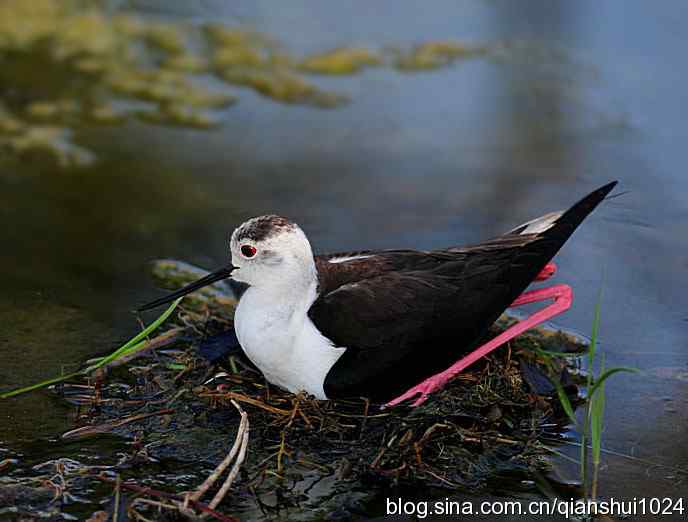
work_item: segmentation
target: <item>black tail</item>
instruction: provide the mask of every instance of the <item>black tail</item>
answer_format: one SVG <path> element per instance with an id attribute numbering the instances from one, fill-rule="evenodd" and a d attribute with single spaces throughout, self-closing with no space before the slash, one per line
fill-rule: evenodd
<path id="1" fill-rule="evenodd" d="M 557 253 L 581 223 L 606 197 L 619 182 L 614 181 L 594 191 L 582 199 L 560 215 L 549 227 L 541 232 L 528 233 L 522 226 L 501 238 L 516 243 L 515 248 L 505 250 L 506 256 L 504 260 L 506 271 L 498 277 L 510 281 L 509 290 L 496 296 L 492 304 L 493 314 L 485 314 L 487 321 L 476 326 L 486 329 L 516 298 L 524 292 L 546 265 Z M 519 246 L 518 239 L 524 241 Z"/>
<path id="2" fill-rule="evenodd" d="M 562 214 L 551 228 L 542 233 L 542 239 L 548 243 L 547 248 L 550 260 L 569 238 L 575 230 L 582 222 L 606 197 L 613 189 L 617 185 L 618 181 L 613 181 L 599 188 L 583 198 Z"/>

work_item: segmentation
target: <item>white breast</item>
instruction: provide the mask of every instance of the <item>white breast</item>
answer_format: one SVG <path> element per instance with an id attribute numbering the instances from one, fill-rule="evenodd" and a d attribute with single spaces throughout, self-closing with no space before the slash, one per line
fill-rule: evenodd
<path id="1" fill-rule="evenodd" d="M 235 313 L 235 328 L 238 340 L 247 356 L 263 373 L 268 381 L 295 393 L 304 391 L 320 399 L 325 399 L 324 382 L 328 372 L 346 349 L 333 346 L 332 342 L 320 333 L 307 315 L 307 310 L 315 299 L 315 289 L 310 292 L 301 303 L 294 303 L 293 298 L 285 300 L 275 299 L 275 296 L 267 296 L 252 287 L 247 289 L 240 301 Z"/>

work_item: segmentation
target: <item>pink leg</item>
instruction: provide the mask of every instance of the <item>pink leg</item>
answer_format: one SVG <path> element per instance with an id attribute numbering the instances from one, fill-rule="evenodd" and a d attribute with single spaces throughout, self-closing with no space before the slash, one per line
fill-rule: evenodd
<path id="1" fill-rule="evenodd" d="M 567 285 L 559 284 L 548 288 L 526 291 L 512 303 L 512 307 L 545 300 L 552 298 L 554 302 L 533 314 L 528 318 L 518 322 L 493 339 L 461 359 L 448 369 L 425 380 L 398 397 L 387 403 L 385 407 L 394 406 L 420 393 L 420 397 L 411 405 L 417 406 L 425 402 L 430 393 L 442 388 L 445 384 L 464 369 L 502 345 L 531 328 L 567 310 L 571 305 L 573 298 L 572 289 Z"/>
<path id="2" fill-rule="evenodd" d="M 557 269 L 555 263 L 551 262 L 544 267 L 540 273 L 536 276 L 535 281 L 543 281 L 550 278 L 556 273 Z"/>

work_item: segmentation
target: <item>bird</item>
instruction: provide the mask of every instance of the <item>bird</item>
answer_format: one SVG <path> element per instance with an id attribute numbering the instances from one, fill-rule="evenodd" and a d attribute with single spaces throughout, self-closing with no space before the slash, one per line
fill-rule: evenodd
<path id="1" fill-rule="evenodd" d="M 527 222 L 499 236 L 473 245 L 427 250 L 402 249 L 370 250 L 314 255 L 308 237 L 296 223 L 280 215 L 266 215 L 249 219 L 234 230 L 229 241 L 230 263 L 179 290 L 140 307 L 140 312 L 165 304 L 212 283 L 228 278 L 239 300 L 235 311 L 234 328 L 239 343 L 249 360 L 259 368 L 268 382 L 294 393 L 306 393 L 322 400 L 362 396 L 390 407 L 415 399 L 410 405 L 419 406 L 464 369 L 527 330 L 567 310 L 573 302 L 572 288 L 564 283 L 527 291 L 531 282 L 548 280 L 558 269 L 551 260 L 587 216 L 605 199 L 618 182 L 613 181 L 595 190 L 565 211 L 552 212 Z M 550 301 L 547 305 L 490 340 L 483 342 L 491 326 L 507 308 Z"/>

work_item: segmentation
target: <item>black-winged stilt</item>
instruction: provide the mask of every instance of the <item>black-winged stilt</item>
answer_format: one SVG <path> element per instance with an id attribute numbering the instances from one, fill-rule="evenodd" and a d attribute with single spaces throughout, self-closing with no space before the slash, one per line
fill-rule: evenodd
<path id="1" fill-rule="evenodd" d="M 414 406 L 419 404 L 463 369 L 523 332 L 568 309 L 573 301 L 571 287 L 561 284 L 525 292 L 531 282 L 549 278 L 556 269 L 551 259 L 585 218 L 618 183 L 612 182 L 594 191 L 566 211 L 550 213 L 522 225 L 505 234 L 475 245 L 428 251 L 406 250 L 365 251 L 314 256 L 305 233 L 294 223 L 281 216 L 270 215 L 253 218 L 235 229 L 230 240 L 231 264 L 167 296 L 147 304 L 140 309 L 150 309 L 229 276 L 242 291 L 235 315 L 236 337 L 248 357 L 263 372 L 268 381 L 294 392 L 305 391 L 320 399 L 362 395 L 394 405 L 415 397 Z M 475 346 L 506 308 L 548 300 L 554 301 L 481 346 Z"/>

